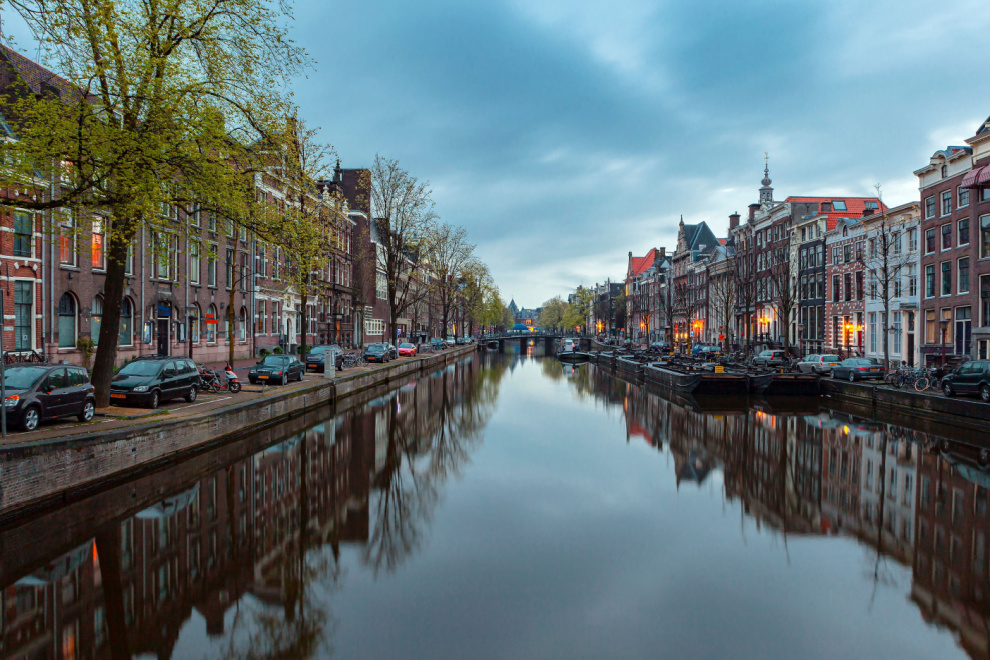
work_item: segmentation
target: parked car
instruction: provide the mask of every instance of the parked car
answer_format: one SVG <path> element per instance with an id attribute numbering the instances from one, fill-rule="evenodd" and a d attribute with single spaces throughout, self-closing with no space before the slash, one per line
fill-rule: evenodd
<path id="1" fill-rule="evenodd" d="M 851 382 L 862 379 L 876 379 L 883 380 L 885 376 L 885 368 L 873 360 L 865 358 L 847 358 L 836 365 L 832 367 L 831 376 L 835 379 L 847 379 Z"/>
<path id="2" fill-rule="evenodd" d="M 782 366 L 788 363 L 788 359 L 785 350 L 764 350 L 757 355 L 753 360 L 753 364 L 758 366 L 777 367 Z"/>
<path id="3" fill-rule="evenodd" d="M 692 346 L 691 351 L 692 356 L 698 356 L 709 346 L 704 343 L 697 343 Z"/>
<path id="4" fill-rule="evenodd" d="M 95 414 L 95 391 L 84 368 L 71 365 L 13 365 L 5 368 L 4 383 L 6 390 L 5 410 L 8 425 L 30 431 L 35 430 L 41 421 L 75 415 L 80 421 L 89 422 Z"/>
<path id="5" fill-rule="evenodd" d="M 382 342 L 382 344 L 386 349 L 389 355 L 390 359 L 398 359 L 398 352 L 396 346 L 388 342 Z"/>
<path id="6" fill-rule="evenodd" d="M 833 367 L 840 363 L 840 357 L 836 355 L 808 355 L 797 363 L 798 370 L 804 373 L 814 373 L 823 374 L 830 373 Z"/>
<path id="7" fill-rule="evenodd" d="M 457 337 L 455 340 L 455 344 L 458 345 L 464 345 L 468 343 L 468 342 L 467 338 L 463 337 Z"/>
<path id="8" fill-rule="evenodd" d="M 274 382 L 283 385 L 287 384 L 291 379 L 301 381 L 306 368 L 304 364 L 294 357 L 282 355 L 268 355 L 249 370 L 248 379 L 253 385 L 263 381 L 270 384 Z"/>
<path id="9" fill-rule="evenodd" d="M 123 366 L 111 380 L 110 389 L 110 402 L 119 404 L 144 405 L 154 409 L 162 402 L 183 396 L 189 403 L 196 400 L 200 379 L 199 369 L 191 359 L 166 356 L 148 356 L 137 358 Z"/>
<path id="10" fill-rule="evenodd" d="M 655 353 L 665 354 L 670 352 L 671 348 L 669 344 L 665 342 L 653 342 L 649 347 L 648 351 Z"/>
<path id="11" fill-rule="evenodd" d="M 717 346 L 707 345 L 703 345 L 700 349 L 695 355 L 702 358 L 713 358 L 718 356 L 721 352 L 721 348 Z"/>
<path id="12" fill-rule="evenodd" d="M 398 347 L 398 355 L 401 357 L 413 357 L 417 355 L 417 348 L 414 344 L 408 343 L 401 343 Z"/>
<path id="13" fill-rule="evenodd" d="M 445 344 L 449 347 L 455 346 L 456 345 L 456 341 L 454 337 L 447 337 L 445 340 Z"/>
<path id="14" fill-rule="evenodd" d="M 444 349 L 445 345 L 444 340 L 437 338 L 433 338 L 431 341 L 431 345 L 434 350 Z"/>
<path id="15" fill-rule="evenodd" d="M 973 360 L 963 364 L 942 378 L 941 385 L 944 394 L 951 397 L 957 394 L 978 394 L 984 402 L 990 403 L 990 360 Z"/>
<path id="16" fill-rule="evenodd" d="M 363 359 L 370 363 L 372 362 L 387 363 L 391 358 L 390 354 L 385 344 L 379 343 L 367 345 L 363 354 Z"/>
<path id="17" fill-rule="evenodd" d="M 343 351 L 339 345 L 333 344 L 334 345 L 315 346 L 304 356 L 304 360 L 306 371 L 312 370 L 320 372 L 325 372 L 325 361 L 328 354 L 333 355 L 335 364 L 335 370 L 343 370 Z"/>

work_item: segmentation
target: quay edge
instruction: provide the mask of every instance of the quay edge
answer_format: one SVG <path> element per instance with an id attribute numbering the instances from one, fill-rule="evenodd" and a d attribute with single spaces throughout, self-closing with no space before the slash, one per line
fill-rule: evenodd
<path id="1" fill-rule="evenodd" d="M 261 399 L 249 399 L 218 410 L 176 419 L 157 417 L 147 423 L 96 433 L 92 432 L 4 446 L 0 450 L 0 526 L 24 516 L 79 499 L 117 483 L 121 483 L 235 439 L 259 432 L 316 409 L 329 407 L 342 400 L 375 387 L 425 371 L 431 371 L 473 354 L 476 346 L 468 345 L 435 355 L 429 355 L 364 372 L 340 376 L 332 381 L 318 382 Z"/>

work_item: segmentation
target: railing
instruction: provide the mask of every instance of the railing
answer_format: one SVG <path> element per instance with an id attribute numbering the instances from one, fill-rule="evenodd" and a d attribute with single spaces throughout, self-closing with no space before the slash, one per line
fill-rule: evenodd
<path id="1" fill-rule="evenodd" d="M 3 354 L 3 360 L 4 364 L 35 363 L 47 363 L 48 361 L 44 353 L 32 350 L 17 350 L 13 351 L 5 351 Z"/>

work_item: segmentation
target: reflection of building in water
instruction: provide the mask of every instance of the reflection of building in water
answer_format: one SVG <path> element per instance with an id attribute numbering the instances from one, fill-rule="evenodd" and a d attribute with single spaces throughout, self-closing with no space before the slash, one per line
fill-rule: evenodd
<path id="1" fill-rule="evenodd" d="M 863 437 L 870 434 L 844 422 L 840 419 L 830 418 L 822 423 L 822 467 L 822 525 L 829 532 L 856 534 L 860 531 L 859 521 L 860 509 L 859 503 L 861 487 L 860 482 L 861 447 Z"/>
<path id="2" fill-rule="evenodd" d="M 917 445 L 907 440 L 893 439 L 893 432 L 878 424 L 865 430 L 862 445 L 861 517 L 863 534 L 866 539 L 909 566 L 913 557 L 915 509 L 915 485 L 917 481 Z"/>
<path id="3" fill-rule="evenodd" d="M 919 607 L 925 619 L 948 627 L 957 632 L 961 644 L 972 656 L 985 657 L 990 650 L 988 643 L 990 616 L 987 559 L 987 537 L 990 532 L 990 480 L 985 473 L 974 467 L 948 457 L 923 453 L 919 459 L 917 495 L 917 535 L 914 558 L 911 597 Z"/>

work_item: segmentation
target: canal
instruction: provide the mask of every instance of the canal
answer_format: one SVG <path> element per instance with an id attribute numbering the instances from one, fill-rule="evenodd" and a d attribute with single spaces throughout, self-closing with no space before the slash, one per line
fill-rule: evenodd
<path id="1" fill-rule="evenodd" d="M 925 658 L 986 657 L 988 641 L 988 549 L 990 482 L 962 438 L 943 428 L 944 437 L 827 407 L 828 401 L 672 401 L 593 365 L 572 368 L 545 357 L 479 354 L 440 371 L 321 410 L 258 437 L 248 437 L 0 530 L 0 657 L 33 658 L 305 658 L 688 658 Z"/>

